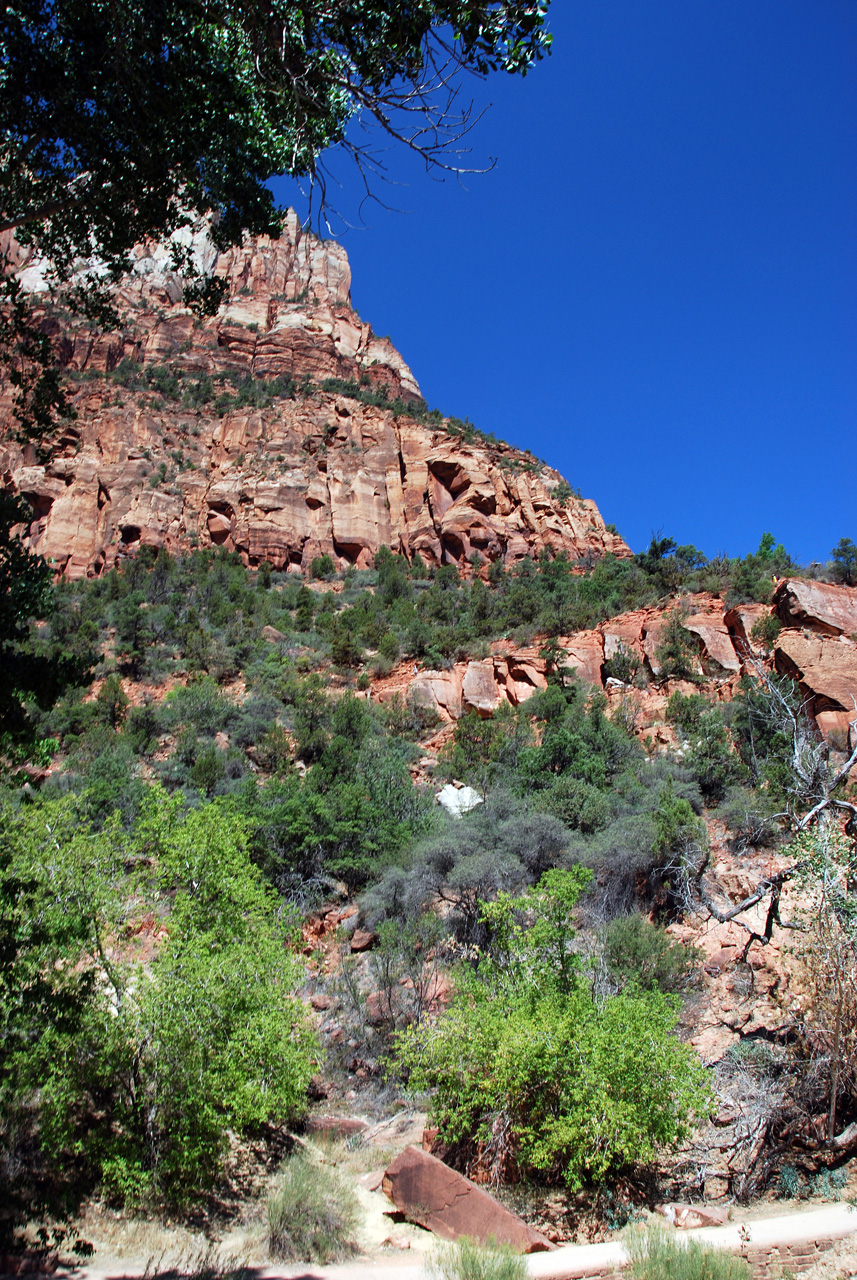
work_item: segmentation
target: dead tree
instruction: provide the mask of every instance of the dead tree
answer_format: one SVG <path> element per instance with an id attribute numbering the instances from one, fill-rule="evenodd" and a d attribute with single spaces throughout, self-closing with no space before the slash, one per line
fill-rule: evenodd
<path id="1" fill-rule="evenodd" d="M 852 1113 L 857 1105 L 857 853 L 855 842 L 857 805 L 842 793 L 857 760 L 857 714 L 850 726 L 854 748 L 845 762 L 833 767 L 828 746 L 815 729 L 804 705 L 793 701 L 781 685 L 754 661 L 759 692 L 764 696 L 770 723 L 788 744 L 788 804 L 775 818 L 792 837 L 793 860 L 783 868 L 762 878 L 737 904 L 727 899 L 712 880 L 710 849 L 700 842 L 688 842 L 667 870 L 684 910 L 705 915 L 721 923 L 734 922 L 748 933 L 741 960 L 745 962 L 753 944 L 768 945 L 776 927 L 796 930 L 797 953 L 803 952 L 813 1005 L 797 1030 L 805 1055 L 806 1108 L 813 1110 L 809 1094 L 818 1102 L 822 1079 L 826 1078 L 824 1121 L 811 1122 L 805 1112 L 801 1125 L 806 1140 L 839 1153 L 857 1146 L 857 1120 L 836 1133 L 839 1100 L 845 1098 Z M 806 904 L 794 920 L 784 921 L 779 914 L 784 885 L 800 879 Z M 767 903 L 762 927 L 743 918 L 751 908 Z M 762 1147 L 764 1137 L 761 1128 L 754 1138 Z"/>

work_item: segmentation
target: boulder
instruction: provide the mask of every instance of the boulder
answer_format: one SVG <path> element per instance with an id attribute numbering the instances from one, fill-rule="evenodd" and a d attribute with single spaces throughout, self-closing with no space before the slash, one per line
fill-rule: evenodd
<path id="1" fill-rule="evenodd" d="M 816 719 L 819 730 L 827 741 L 836 749 L 845 752 L 850 752 L 857 744 L 853 739 L 851 725 L 857 715 L 855 711 L 846 711 L 828 710 L 816 712 Z"/>
<path id="2" fill-rule="evenodd" d="M 729 632 L 735 651 L 742 659 L 758 656 L 759 648 L 751 639 L 752 627 L 763 617 L 770 615 L 771 611 L 766 605 L 754 603 L 746 603 L 734 607 L 725 613 L 723 621 Z"/>
<path id="3" fill-rule="evenodd" d="M 525 1254 L 547 1250 L 553 1247 L 547 1239 L 495 1200 L 489 1194 L 430 1154 L 413 1146 L 406 1148 L 384 1172 L 382 1189 L 405 1217 L 446 1240 L 454 1240 L 466 1236 L 484 1244 L 492 1239 Z"/>
<path id="4" fill-rule="evenodd" d="M 462 713 L 461 680 L 455 671 L 446 672 L 426 671 L 415 676 L 408 689 L 408 696 L 415 705 L 432 709 L 444 720 L 458 720 Z"/>
<path id="5" fill-rule="evenodd" d="M 350 945 L 350 949 L 352 953 L 358 953 L 367 951 L 373 948 L 377 939 L 377 935 L 373 932 L 357 928 L 352 935 Z"/>
<path id="6" fill-rule="evenodd" d="M 718 976 L 727 968 L 731 965 L 738 953 L 738 947 L 731 945 L 725 945 L 718 950 L 704 963 L 704 968 L 706 972 L 713 976 Z"/>
<path id="7" fill-rule="evenodd" d="M 368 1122 L 364 1119 L 353 1116 L 329 1115 L 317 1115 L 309 1118 L 306 1122 L 306 1128 L 310 1133 L 338 1138 L 348 1138 L 367 1132 L 369 1128 Z"/>
<path id="8" fill-rule="evenodd" d="M 437 795 L 437 801 L 448 814 L 455 818 L 459 818 L 483 802 L 482 797 L 472 788 L 468 786 L 456 787 L 452 784 L 446 784 Z"/>
<path id="9" fill-rule="evenodd" d="M 642 658 L 643 654 L 642 639 L 644 626 L 648 615 L 646 610 L 638 610 L 623 615 L 619 615 L 601 624 L 605 659 L 613 659 L 621 645 L 624 649 L 635 652 Z"/>
<path id="10" fill-rule="evenodd" d="M 857 696 L 857 645 L 843 636 L 837 637 L 794 630 L 782 630 L 773 655 L 777 670 L 796 678 L 812 697 L 811 709 L 815 715 L 820 711 L 844 711 L 853 713 Z"/>
<path id="11" fill-rule="evenodd" d="M 813 631 L 832 636 L 857 636 L 857 589 L 808 580 L 791 579 L 779 583 L 774 596 L 774 608 L 786 627 L 806 627 Z"/>
<path id="12" fill-rule="evenodd" d="M 602 686 L 602 668 L 604 661 L 604 643 L 602 634 L 595 630 L 578 632 L 566 637 L 561 637 L 559 641 L 561 647 L 566 648 L 568 656 L 563 660 L 563 669 L 570 674 L 574 671 L 579 679 L 598 686 Z"/>
<path id="13" fill-rule="evenodd" d="M 697 635 L 702 642 L 703 648 L 703 662 L 709 669 L 713 667 L 726 672 L 739 672 L 741 664 L 732 642 L 728 628 L 721 614 L 696 614 L 685 619 L 683 624 L 686 630 Z"/>
<path id="14" fill-rule="evenodd" d="M 502 697 L 494 676 L 494 664 L 492 660 L 477 661 L 472 659 L 467 665 L 462 684 L 462 700 L 464 712 L 473 711 L 484 717 L 490 716 L 499 705 Z"/>
<path id="15" fill-rule="evenodd" d="M 494 658 L 495 677 L 499 685 L 504 688 L 509 702 L 516 705 L 528 700 L 534 693 L 547 687 L 544 659 L 539 658 L 536 648 L 498 656 Z"/>

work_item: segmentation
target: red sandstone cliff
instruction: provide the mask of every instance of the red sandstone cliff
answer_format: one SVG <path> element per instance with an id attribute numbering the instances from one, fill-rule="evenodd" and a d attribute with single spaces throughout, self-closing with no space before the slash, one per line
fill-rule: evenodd
<path id="1" fill-rule="evenodd" d="M 357 316 L 350 303 L 350 270 L 344 249 L 303 232 L 291 214 L 278 241 L 259 236 L 217 257 L 203 229 L 189 244 L 199 262 L 229 283 L 219 314 L 202 322 L 181 303 L 181 286 L 165 246 L 138 248 L 135 268 L 116 292 L 122 330 L 102 335 L 45 312 L 62 361 L 78 384 L 74 399 L 78 419 L 63 430 L 46 466 L 10 442 L 9 395 L 0 404 L 0 480 L 29 500 L 35 516 L 26 541 L 70 578 L 99 572 L 141 545 L 164 545 L 173 550 L 215 544 L 239 551 L 247 563 L 305 567 L 320 553 L 363 567 L 381 545 L 436 563 L 462 561 L 475 554 L 512 563 L 545 547 L 577 558 L 588 553 L 629 553 L 622 539 L 607 530 L 594 502 L 562 494 L 560 474 L 510 446 L 462 442 L 440 423 L 409 415 L 400 402 L 423 408 L 415 378 L 397 351 Z M 189 407 L 188 397 L 170 399 L 145 380 L 156 369 L 187 391 L 208 378 L 220 395 L 233 389 L 224 376 L 247 375 L 266 383 L 286 375 L 312 392 L 276 398 L 265 408 Z M 323 379 L 358 381 L 368 390 L 386 387 L 397 411 L 317 389 Z M 44 267 L 18 250 L 19 275 L 32 293 L 45 292 Z"/>

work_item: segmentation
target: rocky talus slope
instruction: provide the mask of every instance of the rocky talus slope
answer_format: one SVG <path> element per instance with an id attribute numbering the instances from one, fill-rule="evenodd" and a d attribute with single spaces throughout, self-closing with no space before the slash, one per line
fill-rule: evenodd
<path id="1" fill-rule="evenodd" d="M 306 235 L 291 214 L 278 241 L 258 236 L 219 256 L 202 228 L 189 245 L 198 263 L 228 282 L 225 300 L 216 317 L 200 321 L 183 303 L 167 245 L 138 247 L 136 266 L 115 294 L 123 328 L 102 335 L 49 310 L 44 265 L 13 246 L 24 287 L 45 299 L 45 321 L 76 390 L 76 419 L 61 432 L 46 464 L 13 443 L 9 393 L 0 405 L 0 483 L 29 500 L 35 516 L 26 541 L 68 577 L 97 574 L 143 545 L 181 549 L 216 544 L 238 551 L 248 564 L 306 567 L 320 553 L 333 556 L 338 566 L 367 566 L 381 545 L 434 564 L 460 562 L 475 554 L 512 563 L 545 547 L 577 557 L 592 553 L 629 553 L 622 539 L 607 529 L 594 503 L 571 495 L 560 474 L 526 454 L 468 432 L 451 435 L 449 422 L 426 412 L 413 374 L 387 338 L 378 337 L 350 305 L 350 266 L 341 246 Z M 392 407 L 370 402 L 385 388 Z"/>

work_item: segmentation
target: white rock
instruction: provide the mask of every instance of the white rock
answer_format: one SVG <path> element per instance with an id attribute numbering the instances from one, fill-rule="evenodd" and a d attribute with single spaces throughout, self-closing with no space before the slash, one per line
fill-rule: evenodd
<path id="1" fill-rule="evenodd" d="M 483 802 L 482 797 L 472 788 L 468 786 L 457 788 L 451 784 L 447 784 L 437 795 L 437 801 L 451 817 L 459 818 Z"/>

